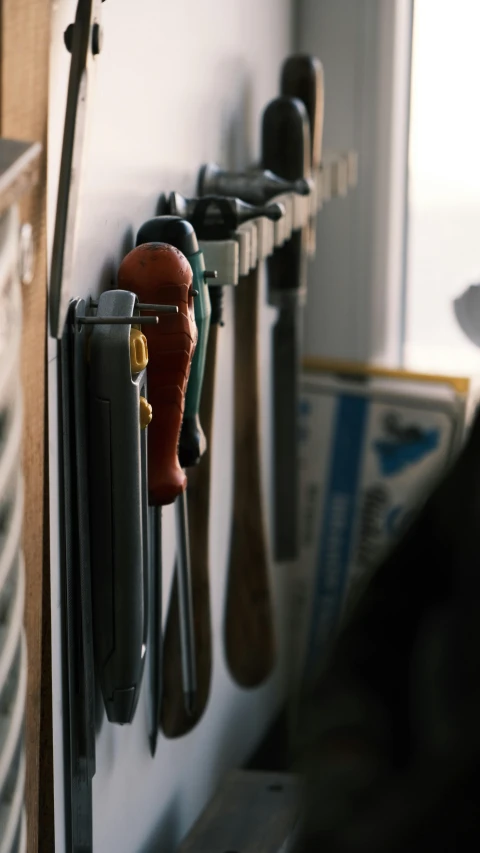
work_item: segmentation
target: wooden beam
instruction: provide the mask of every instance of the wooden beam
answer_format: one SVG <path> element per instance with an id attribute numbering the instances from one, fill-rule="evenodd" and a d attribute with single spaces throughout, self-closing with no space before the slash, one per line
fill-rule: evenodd
<path id="1" fill-rule="evenodd" d="M 34 231 L 36 264 L 35 276 L 32 284 L 23 289 L 23 330 L 24 462 L 25 492 L 24 547 L 27 585 L 25 618 L 27 635 L 29 665 L 26 720 L 27 775 L 26 796 L 28 827 L 28 853 L 54 848 L 40 838 L 40 831 L 51 840 L 53 819 L 53 786 L 51 768 L 52 739 L 50 710 L 51 702 L 49 671 L 51 665 L 48 653 L 50 614 L 49 602 L 44 590 L 44 573 L 50 569 L 44 551 L 46 517 L 45 480 L 46 321 L 47 268 L 46 263 L 46 160 L 48 101 L 50 24 L 51 0 L 1 0 L 1 34 L 0 131 L 2 136 L 40 142 L 44 146 L 40 164 L 40 179 L 36 187 L 23 197 L 20 208 L 22 221 L 31 223 Z M 42 801 L 41 830 L 39 819 L 39 790 L 42 745 Z M 41 732 L 41 719 L 45 728 Z"/>
<path id="2" fill-rule="evenodd" d="M 179 848 L 179 853 L 203 853 L 207 851 L 241 851 L 245 853 L 293 853 L 297 845 L 301 814 L 300 779 L 292 774 L 234 770 L 223 779 L 219 788 Z"/>

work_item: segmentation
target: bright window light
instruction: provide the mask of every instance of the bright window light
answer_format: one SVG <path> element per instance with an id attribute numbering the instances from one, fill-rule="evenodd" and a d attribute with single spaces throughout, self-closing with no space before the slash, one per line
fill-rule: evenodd
<path id="1" fill-rule="evenodd" d="M 468 341 L 458 326 L 452 308 L 452 300 L 471 284 L 480 282 L 480 113 L 479 102 L 480 80 L 480 0 L 415 0 L 413 51 L 409 179 L 409 217 L 407 271 L 407 298 L 404 359 L 407 367 L 448 373 L 480 372 L 480 350 Z"/>

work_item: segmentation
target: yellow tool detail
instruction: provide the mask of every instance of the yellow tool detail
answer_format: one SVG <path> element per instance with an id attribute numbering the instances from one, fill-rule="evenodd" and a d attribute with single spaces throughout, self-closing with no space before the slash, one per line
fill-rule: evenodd
<path id="1" fill-rule="evenodd" d="M 139 329 L 132 328 L 130 334 L 130 360 L 132 373 L 138 373 L 146 368 L 148 361 L 148 353 L 147 340 L 144 334 Z"/>
<path id="2" fill-rule="evenodd" d="M 140 425 L 143 430 L 151 423 L 152 419 L 152 406 L 148 402 L 144 396 L 140 396 Z"/>

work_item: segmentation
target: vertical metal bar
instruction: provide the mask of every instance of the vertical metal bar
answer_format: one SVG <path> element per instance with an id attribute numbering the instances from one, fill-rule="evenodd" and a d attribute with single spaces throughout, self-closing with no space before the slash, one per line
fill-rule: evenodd
<path id="1" fill-rule="evenodd" d="M 182 675 L 185 706 L 188 714 L 193 714 L 197 684 L 196 677 L 195 636 L 194 631 L 191 574 L 191 567 L 188 516 L 187 494 L 185 490 L 175 501 L 175 512 L 177 531 L 177 575 L 182 667 Z"/>

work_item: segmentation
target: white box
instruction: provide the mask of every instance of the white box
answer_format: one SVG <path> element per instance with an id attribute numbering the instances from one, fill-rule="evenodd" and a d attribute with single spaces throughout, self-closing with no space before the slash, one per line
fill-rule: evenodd
<path id="1" fill-rule="evenodd" d="M 300 524 L 301 552 L 292 577 L 292 638 L 294 669 L 299 678 L 312 672 L 338 628 L 346 604 L 359 581 L 393 543 L 460 446 L 478 396 L 476 384 L 468 378 L 439 377 L 378 369 L 355 364 L 311 359 L 305 362 L 301 385 L 300 420 Z"/>

